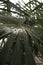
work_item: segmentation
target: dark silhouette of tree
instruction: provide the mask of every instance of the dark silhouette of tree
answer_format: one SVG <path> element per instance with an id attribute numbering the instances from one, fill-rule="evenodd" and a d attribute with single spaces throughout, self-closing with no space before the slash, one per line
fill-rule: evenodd
<path id="1" fill-rule="evenodd" d="M 43 3 L 42 3 L 37 0 L 30 0 L 28 1 L 30 2 L 26 3 L 22 0 L 22 4 L 19 0 L 18 3 L 14 4 L 15 3 L 10 2 L 10 0 L 0 0 L 0 41 L 1 39 L 2 41 L 0 44 L 0 64 L 3 65 L 7 65 L 5 64 L 10 65 L 37 65 L 34 58 L 34 55 L 37 57 L 41 55 L 40 59 L 41 58 L 43 57 Z M 13 18 L 12 14 L 12 12 L 15 16 Z M 4 40 L 7 38 L 7 41 Z M 4 24 L 1 25 L 2 22 Z M 2 6 L 4 7 L 1 7 Z M 17 17 L 18 16 L 20 17 Z"/>

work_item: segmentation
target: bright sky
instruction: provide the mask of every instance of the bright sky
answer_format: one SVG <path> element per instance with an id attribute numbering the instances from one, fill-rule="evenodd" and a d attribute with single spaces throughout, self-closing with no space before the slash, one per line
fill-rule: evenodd
<path id="1" fill-rule="evenodd" d="M 10 1 L 14 3 L 19 1 L 22 2 L 22 0 L 10 0 Z M 29 0 L 23 0 L 26 4 Z M 43 0 L 39 0 L 37 1 L 43 2 Z"/>
<path id="2" fill-rule="evenodd" d="M 14 3 L 15 2 L 21 1 L 19 2 L 23 1 L 21 0 L 9 0 Z M 29 1 L 27 0 L 23 0 L 24 1 L 27 3 Z"/>

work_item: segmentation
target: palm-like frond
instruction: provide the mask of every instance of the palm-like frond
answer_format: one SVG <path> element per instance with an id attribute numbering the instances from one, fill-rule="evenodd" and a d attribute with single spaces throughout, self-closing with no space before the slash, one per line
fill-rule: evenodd
<path id="1" fill-rule="evenodd" d="M 0 10 L 2 10 L 0 13 L 0 24 L 2 21 L 3 25 L 4 26 L 0 26 L 0 39 L 2 39 L 2 42 L 0 43 L 1 47 L 0 52 L 0 64 L 2 65 L 6 64 L 11 65 L 36 65 L 36 63 L 34 59 L 34 55 L 37 56 L 41 55 L 42 58 L 43 56 L 43 28 L 42 30 L 43 25 L 41 25 L 38 19 L 39 19 L 40 18 L 42 21 L 41 17 L 42 19 L 42 14 L 41 16 L 43 9 L 42 5 L 43 7 L 43 3 L 38 2 L 37 0 L 29 1 L 27 4 L 22 0 L 23 4 L 22 3 L 20 4 L 18 3 L 14 4 L 8 0 L 6 1 L 4 1 L 2 0 L 2 3 L 0 3 L 4 5 L 4 8 L 0 8 Z M 17 13 L 18 16 L 19 14 L 19 16 L 24 18 L 22 19 L 23 18 L 19 19 L 21 18 L 16 18 L 11 15 L 11 13 Z M 31 5 L 33 5 L 34 9 L 31 8 Z M 15 11 L 12 11 L 11 8 L 15 9 Z M 5 38 L 7 38 L 7 41 L 5 41 Z M 14 23 L 14 25 L 10 25 L 13 24 Z M 23 5 L 24 3 L 24 7 Z M 6 8 L 7 6 L 7 10 Z M 41 11 L 40 9 L 41 7 Z M 37 17 L 39 16 L 39 18 Z M 23 24 L 22 22 L 23 20 Z M 36 25 L 36 29 L 35 27 Z"/>

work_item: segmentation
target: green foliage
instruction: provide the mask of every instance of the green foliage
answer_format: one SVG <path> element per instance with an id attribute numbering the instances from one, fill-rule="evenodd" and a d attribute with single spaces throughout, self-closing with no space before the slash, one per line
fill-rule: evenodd
<path id="1" fill-rule="evenodd" d="M 0 57 L 0 64 L 2 65 L 6 64 L 11 65 L 26 65 L 24 64 L 29 65 L 36 65 L 33 55 L 35 54 L 37 56 L 41 54 L 42 58 L 43 56 L 43 3 L 42 3 L 37 0 L 30 0 L 28 1 L 30 2 L 26 3 L 22 0 L 23 4 L 20 2 L 19 2 L 15 4 L 11 2 L 8 0 L 0 0 L 0 23 L 3 23 L 3 25 L 0 25 L 0 39 L 2 39 L 3 40 L 1 44 Z M 7 36 L 7 42 L 6 42 L 4 43 L 4 39 L 6 38 Z M 12 13 L 15 15 L 16 13 L 16 17 L 14 16 L 13 18 Z M 4 44 L 4 45 L 3 47 L 3 42 Z M 1 7 L 2 6 L 4 7 Z"/>
<path id="2" fill-rule="evenodd" d="M 28 3 L 26 3 L 22 0 L 23 4 L 21 2 L 19 2 L 15 4 L 9 1 L 9 0 L 2 0 L 2 5 L 1 6 L 4 6 L 4 8 L 0 8 L 0 10 L 2 10 L 2 13 L 3 13 L 3 11 L 5 12 L 4 14 L 9 14 L 10 15 L 11 13 L 14 13 L 15 14 L 16 13 L 18 15 L 26 18 L 26 21 L 25 22 L 27 22 L 27 20 L 30 25 L 33 25 L 34 24 L 35 26 L 37 20 L 38 23 L 43 26 L 42 24 L 42 19 L 40 19 L 40 17 L 43 17 L 42 11 L 43 12 L 43 3 L 40 3 L 38 0 L 33 0 L 32 1 L 30 0 Z M 14 12 L 13 10 L 15 10 Z M 24 4 L 24 6 L 23 5 Z M 6 12 L 6 11 L 8 11 Z M 38 18 L 39 17 L 39 19 Z M 39 20 L 40 19 L 40 21 Z M 12 10 L 11 10 L 12 9 Z M 8 12 L 8 13 L 7 12 Z M 41 21 L 41 22 L 40 22 Z"/>

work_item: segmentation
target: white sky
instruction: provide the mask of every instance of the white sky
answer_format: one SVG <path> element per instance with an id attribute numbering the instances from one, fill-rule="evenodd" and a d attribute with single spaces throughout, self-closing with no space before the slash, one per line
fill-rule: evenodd
<path id="1" fill-rule="evenodd" d="M 14 3 L 20 1 L 21 3 L 22 0 L 9 0 Z M 26 4 L 29 0 L 23 0 Z M 43 2 L 43 0 L 39 0 L 37 1 Z"/>

